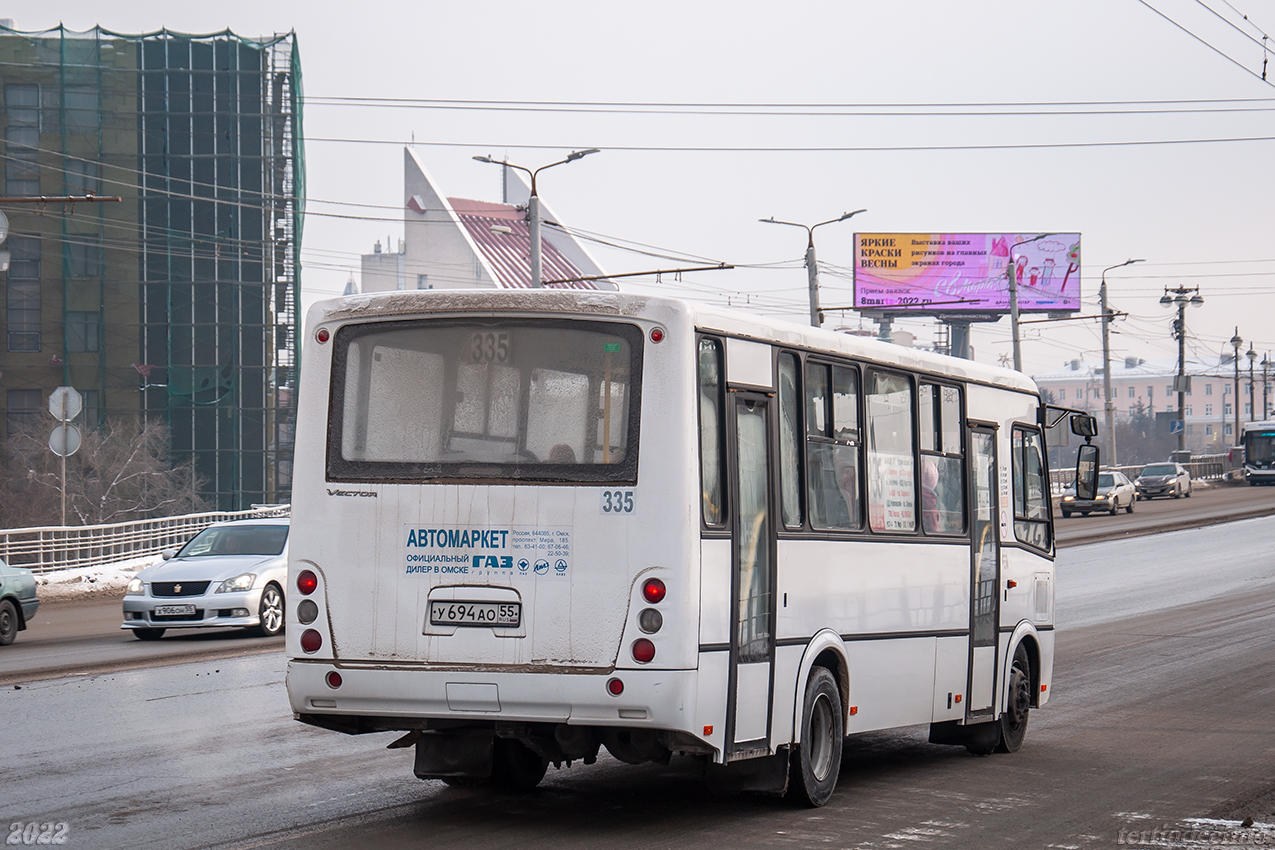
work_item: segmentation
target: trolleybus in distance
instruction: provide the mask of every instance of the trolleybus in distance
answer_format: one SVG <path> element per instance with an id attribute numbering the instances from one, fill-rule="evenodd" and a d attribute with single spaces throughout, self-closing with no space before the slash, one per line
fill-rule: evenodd
<path id="1" fill-rule="evenodd" d="M 550 765 L 592 764 L 602 747 L 623 763 L 666 762 L 674 753 L 699 757 L 710 780 L 724 787 L 786 792 L 803 804 L 822 805 L 835 788 L 846 734 L 929 723 L 931 739 L 984 753 L 1020 747 L 1031 710 L 1049 699 L 1054 649 L 1054 543 L 1045 439 L 1047 412 L 1032 380 L 1009 370 L 667 298 L 544 290 L 404 292 L 323 302 L 309 310 L 301 379 L 294 469 L 287 688 L 298 721 L 347 733 L 404 731 L 396 745 L 414 746 L 417 777 L 532 788 Z M 1079 476 L 1084 487 L 1096 479 L 1097 447 L 1086 444 Z M 1058 410 L 1080 434 L 1093 435 L 1093 417 Z"/>
<path id="2" fill-rule="evenodd" d="M 1242 426 L 1242 444 L 1244 451 L 1244 476 L 1250 485 L 1267 484 L 1275 483 L 1275 420 L 1248 422 Z"/>

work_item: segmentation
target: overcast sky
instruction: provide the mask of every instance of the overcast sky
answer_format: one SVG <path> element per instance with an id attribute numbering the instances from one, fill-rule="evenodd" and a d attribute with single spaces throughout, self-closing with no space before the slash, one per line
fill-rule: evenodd
<path id="1" fill-rule="evenodd" d="M 757 223 L 767 217 L 812 223 L 865 207 L 857 218 L 817 230 L 816 242 L 822 273 L 824 305 L 849 305 L 854 232 L 1081 232 L 1084 313 L 1095 315 L 1100 272 L 1131 257 L 1147 261 L 1107 274 L 1112 305 L 1130 316 L 1113 325 L 1113 356 L 1176 357 L 1169 311 L 1157 303 L 1166 286 L 1198 286 L 1207 303 L 1188 312 L 1188 352 L 1206 357 L 1228 349 L 1236 324 L 1246 344 L 1275 356 L 1275 255 L 1271 201 L 1275 153 L 1275 87 L 1263 80 L 1262 33 L 1275 31 L 1272 0 L 1079 0 L 1057 3 L 1008 0 L 780 3 L 657 1 L 626 5 L 592 2 L 244 2 L 190 3 L 16 0 L 0 10 L 22 30 L 99 25 L 120 32 L 232 30 L 247 37 L 296 30 L 304 78 L 308 206 L 302 276 L 306 299 L 337 294 L 375 240 L 402 236 L 402 146 L 410 141 L 448 195 L 499 201 L 499 169 L 470 159 L 484 153 L 534 167 L 590 146 L 603 152 L 542 174 L 539 192 L 566 225 L 684 259 L 668 259 L 598 247 L 597 259 L 611 273 L 686 265 L 694 258 L 756 267 L 625 285 L 625 289 L 736 303 L 803 322 L 807 313 L 803 231 Z M 1024 325 L 1023 360 L 1028 373 L 1055 370 L 1072 357 L 1101 358 L 1097 321 Z M 993 363 L 1011 352 L 1007 319 L 975 330 L 976 360 Z M 365 106 L 332 98 L 406 98 L 435 104 Z M 901 323 L 925 343 L 935 337 L 931 319 Z M 533 100 L 567 106 L 526 109 Z"/>

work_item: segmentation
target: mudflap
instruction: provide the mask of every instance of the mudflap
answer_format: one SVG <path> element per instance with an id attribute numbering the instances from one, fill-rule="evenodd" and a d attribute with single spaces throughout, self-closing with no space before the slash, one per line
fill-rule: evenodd
<path id="1" fill-rule="evenodd" d="M 707 766 L 706 781 L 711 792 L 719 793 L 756 792 L 781 796 L 786 793 L 788 784 L 790 749 L 781 748 L 773 755 L 722 764 L 711 763 Z"/>
<path id="2" fill-rule="evenodd" d="M 495 736 L 490 730 L 469 732 L 423 733 L 415 745 L 414 773 L 419 779 L 464 778 L 486 779 L 492 775 Z"/>
<path id="3" fill-rule="evenodd" d="M 992 752 L 1000 742 L 1000 723 L 996 721 L 962 725 L 957 721 L 946 721 L 931 724 L 929 730 L 929 742 L 934 744 L 964 746 L 974 752 Z"/>

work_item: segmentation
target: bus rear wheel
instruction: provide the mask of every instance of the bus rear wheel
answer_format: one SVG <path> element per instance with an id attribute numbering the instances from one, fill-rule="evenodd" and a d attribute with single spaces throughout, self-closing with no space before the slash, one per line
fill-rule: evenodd
<path id="1" fill-rule="evenodd" d="M 800 806 L 822 807 L 831 796 L 838 781 L 844 735 L 844 724 L 841 699 L 833 674 L 824 667 L 814 667 L 811 672 L 806 685 L 801 726 L 801 741 L 791 759 L 788 797 Z"/>
<path id="2" fill-rule="evenodd" d="M 532 790 L 540 783 L 546 772 L 549 761 L 516 740 L 497 737 L 494 744 L 491 781 L 495 786 L 505 790 L 523 792 Z"/>
<path id="3" fill-rule="evenodd" d="M 1030 661 L 1025 647 L 1021 643 L 1016 649 L 1011 666 L 1006 706 L 1001 718 L 1001 739 L 996 748 L 998 752 L 1009 753 L 1019 751 L 1025 738 L 1029 718 L 1031 698 L 1031 684 Z"/>

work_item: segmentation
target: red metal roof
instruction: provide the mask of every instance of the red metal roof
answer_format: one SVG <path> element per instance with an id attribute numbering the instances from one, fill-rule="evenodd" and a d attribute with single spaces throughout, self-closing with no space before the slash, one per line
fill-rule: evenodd
<path id="1" fill-rule="evenodd" d="M 497 285 L 502 288 L 531 288 L 530 249 L 529 228 L 525 212 L 511 205 L 464 199 L 448 198 L 449 203 L 496 276 Z M 577 280 L 583 273 L 546 238 L 542 232 L 541 258 L 543 280 L 568 280 L 572 282 L 554 285 L 555 288 L 598 289 L 594 282 Z"/>

